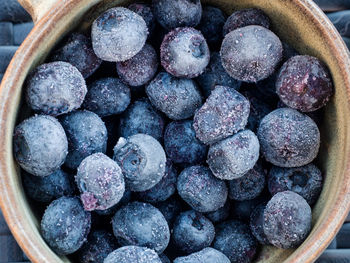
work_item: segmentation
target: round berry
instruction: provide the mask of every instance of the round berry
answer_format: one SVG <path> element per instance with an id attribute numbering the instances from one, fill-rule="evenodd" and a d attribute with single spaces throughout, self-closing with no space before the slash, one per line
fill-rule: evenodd
<path id="1" fill-rule="evenodd" d="M 230 263 L 230 261 L 224 254 L 217 250 L 210 247 L 207 247 L 200 251 L 189 255 L 184 257 L 179 257 L 174 260 L 174 263 Z"/>
<path id="2" fill-rule="evenodd" d="M 156 27 L 156 20 L 151 9 L 151 6 L 147 4 L 143 3 L 134 3 L 128 6 L 128 8 L 132 11 L 136 13 L 141 16 L 144 20 L 147 26 L 149 33 L 149 37 L 152 36 Z"/>
<path id="3" fill-rule="evenodd" d="M 230 214 L 231 204 L 230 200 L 228 199 L 223 207 L 213 212 L 206 213 L 205 215 L 211 222 L 215 223 L 219 223 L 223 221 L 227 220 Z"/>
<path id="4" fill-rule="evenodd" d="M 128 263 L 132 262 L 139 263 L 162 263 L 158 255 L 154 250 L 146 248 L 147 247 L 129 246 L 124 246 L 114 251 L 107 256 L 103 262 L 106 263 Z"/>
<path id="5" fill-rule="evenodd" d="M 269 245 L 270 243 L 267 238 L 264 232 L 263 226 L 264 220 L 264 211 L 266 207 L 266 203 L 262 203 L 257 206 L 256 207 L 251 214 L 250 219 L 250 229 L 255 238 L 257 239 L 260 244 L 265 245 Z"/>

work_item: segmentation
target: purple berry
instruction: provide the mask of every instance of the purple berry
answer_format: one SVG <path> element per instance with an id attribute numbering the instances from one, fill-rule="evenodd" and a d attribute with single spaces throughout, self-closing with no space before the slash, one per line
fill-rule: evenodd
<path id="1" fill-rule="evenodd" d="M 249 82 L 257 82 L 270 76 L 274 72 L 282 57 L 282 44 L 278 37 L 271 31 L 263 27 L 254 25 L 237 29 L 227 34 L 223 42 L 220 52 L 223 66 L 230 76 L 238 80 Z"/>
<path id="2" fill-rule="evenodd" d="M 267 238 L 264 232 L 263 226 L 264 220 L 264 212 L 266 205 L 266 203 L 261 203 L 263 204 L 258 205 L 251 214 L 250 219 L 250 229 L 255 238 L 257 239 L 260 244 L 265 245 L 269 245 L 270 243 Z"/>
<path id="3" fill-rule="evenodd" d="M 141 16 L 144 20 L 147 26 L 149 33 L 149 37 L 153 35 L 156 25 L 156 20 L 151 9 L 151 6 L 147 4 L 143 3 L 134 3 L 130 5 L 127 8 Z"/>
<path id="4" fill-rule="evenodd" d="M 154 250 L 146 248 L 147 247 L 129 246 L 125 246 L 116 250 L 111 253 L 105 258 L 104 263 L 128 263 L 132 262 L 137 263 L 162 263 L 158 255 Z"/>
<path id="5" fill-rule="evenodd" d="M 223 221 L 227 220 L 230 214 L 231 203 L 229 199 L 228 199 L 223 207 L 213 212 L 206 213 L 205 215 L 208 219 L 214 223 L 219 223 Z"/>
<path id="6" fill-rule="evenodd" d="M 217 250 L 209 247 L 198 252 L 190 254 L 190 255 L 183 257 L 179 257 L 174 260 L 174 263 L 230 263 L 230 261 L 224 254 Z"/>
<path id="7" fill-rule="evenodd" d="M 293 109 L 285 108 L 280 108 L 265 116 L 261 122 L 257 133 L 261 145 L 262 153 L 267 161 L 277 166 L 284 167 L 298 167 L 303 166 L 313 161 L 317 156 L 320 144 L 320 133 L 317 126 L 313 120 L 306 115 L 299 112 Z"/>
<path id="8" fill-rule="evenodd" d="M 202 74 L 209 63 L 210 59 L 210 52 L 206 41 L 201 32 L 193 28 L 187 27 L 183 27 L 181 28 L 177 28 L 167 34 L 162 42 L 160 51 L 161 63 L 165 70 L 169 73 L 177 77 L 184 78 L 193 78 Z M 188 0 L 179 0 L 182 1 L 190 1 Z"/>

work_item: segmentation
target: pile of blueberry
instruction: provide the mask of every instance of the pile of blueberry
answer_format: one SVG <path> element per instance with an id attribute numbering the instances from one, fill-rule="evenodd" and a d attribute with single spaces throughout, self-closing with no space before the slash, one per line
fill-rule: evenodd
<path id="1" fill-rule="evenodd" d="M 312 163 L 318 155 L 320 140 L 318 125 L 323 107 L 333 95 L 332 79 L 326 66 L 317 58 L 299 54 L 270 31 L 271 21 L 263 11 L 256 9 L 246 9 L 237 11 L 227 18 L 225 13 L 215 6 L 201 6 L 200 0 L 153 0 L 151 5 L 140 3 L 109 9 L 97 18 L 92 25 L 91 37 L 78 33 L 71 34 L 49 57 L 50 61 L 37 67 L 29 76 L 25 84 L 26 100 L 35 115 L 25 120 L 15 128 L 13 140 L 14 156 L 23 170 L 23 185 L 28 196 L 39 203 L 48 204 L 41 221 L 41 233 L 46 242 L 59 255 L 70 255 L 79 262 L 130 263 L 186 263 L 245 263 L 254 260 L 260 245 L 273 245 L 279 248 L 296 248 L 305 240 L 311 229 L 311 208 L 318 199 L 323 183 L 323 173 Z"/>

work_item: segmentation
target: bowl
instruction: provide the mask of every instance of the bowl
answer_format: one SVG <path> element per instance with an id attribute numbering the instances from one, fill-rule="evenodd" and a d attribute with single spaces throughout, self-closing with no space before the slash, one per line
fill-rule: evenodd
<path id="1" fill-rule="evenodd" d="M 278 34 L 281 39 L 297 49 L 300 53 L 316 56 L 327 64 L 331 72 L 335 87 L 335 95 L 326 107 L 321 131 L 322 143 L 318 163 L 325 176 L 324 188 L 317 203 L 313 209 L 312 232 L 299 248 L 292 250 L 283 250 L 267 246 L 263 247 L 257 257 L 256 262 L 313 262 L 326 248 L 336 234 L 348 214 L 350 205 L 350 62 L 348 50 L 336 30 L 320 9 L 310 0 L 275 0 L 271 1 L 261 0 L 203 0 L 203 4 L 212 4 L 220 7 L 229 14 L 235 10 L 250 7 L 256 7 L 265 11 L 272 21 L 272 30 Z M 49 248 L 40 235 L 40 220 L 37 207 L 26 198 L 21 183 L 20 170 L 12 155 L 12 136 L 15 125 L 25 117 L 27 112 L 23 99 L 23 82 L 30 71 L 45 60 L 51 49 L 68 33 L 73 30 L 86 31 L 97 16 L 106 9 L 119 5 L 126 6 L 133 1 L 120 0 L 20 0 L 21 4 L 30 12 L 36 25 L 15 55 L 5 75 L 0 88 L 0 203 L 3 214 L 16 240 L 33 263 L 48 262 L 54 263 L 71 262 L 68 258 L 58 256 Z"/>

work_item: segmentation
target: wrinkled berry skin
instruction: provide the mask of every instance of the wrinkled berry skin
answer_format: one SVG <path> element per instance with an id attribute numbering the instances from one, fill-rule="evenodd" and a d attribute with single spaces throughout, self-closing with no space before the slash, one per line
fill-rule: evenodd
<path id="1" fill-rule="evenodd" d="M 164 175 L 165 174 L 166 158 L 165 152 L 159 142 L 151 136 L 144 134 L 136 134 L 126 139 L 121 137 L 114 149 L 114 154 L 113 158 L 120 166 L 124 175 L 127 188 L 132 191 L 139 192 L 145 191 L 150 189 L 160 182 Z"/>
<path id="2" fill-rule="evenodd" d="M 112 252 L 118 248 L 117 242 L 114 236 L 110 233 L 104 230 L 99 230 L 93 232 L 89 234 L 87 241 L 83 246 L 78 252 L 79 262 L 84 263 L 103 263 L 105 258 Z"/>
<path id="3" fill-rule="evenodd" d="M 13 138 L 13 148 L 15 159 L 22 168 L 29 173 L 38 176 L 47 176 L 58 170 L 65 160 L 68 152 L 68 144 L 67 137 L 60 123 L 55 118 L 44 115 L 38 115 L 25 120 L 15 128 Z"/>
<path id="4" fill-rule="evenodd" d="M 69 152 L 66 159 L 65 165 L 72 169 L 76 169 L 79 165 L 83 159 L 94 153 L 100 152 L 104 153 L 106 152 L 107 138 L 107 131 L 106 127 L 104 123 L 99 116 L 92 112 L 84 110 L 84 111 L 79 110 L 63 116 L 59 119 L 67 135 L 68 140 Z"/>
<path id="5" fill-rule="evenodd" d="M 248 100 L 240 93 L 229 87 L 217 86 L 202 106 L 196 113 L 194 117 L 193 126 L 195 130 L 197 138 L 205 144 L 212 144 L 226 138 L 243 129 L 246 125 L 249 117 L 250 105 Z"/>
<path id="6" fill-rule="evenodd" d="M 147 203 L 136 202 L 132 202 L 120 209 L 115 215 L 112 220 L 113 231 L 120 245 L 124 246 L 127 245 L 133 245 L 146 246 L 151 249 L 153 249 L 159 254 L 163 252 L 168 245 L 170 238 L 170 231 L 167 222 L 162 214 L 158 209 Z"/>
<path id="7" fill-rule="evenodd" d="M 264 232 L 263 226 L 264 220 L 264 212 L 266 205 L 266 203 L 261 203 L 263 204 L 258 205 L 251 214 L 250 219 L 250 229 L 255 238 L 257 239 L 260 244 L 265 245 L 269 245 L 270 243 L 267 238 Z"/>
<path id="8" fill-rule="evenodd" d="M 227 220 L 230 214 L 231 203 L 229 199 L 228 199 L 223 207 L 213 212 L 206 213 L 205 215 L 211 222 L 215 223 L 219 223 L 223 221 Z"/>
<path id="9" fill-rule="evenodd" d="M 130 5 L 127 8 L 141 16 L 144 20 L 147 26 L 149 34 L 149 37 L 153 35 L 156 25 L 156 20 L 151 9 L 151 6 L 147 4 L 143 3 L 134 3 Z"/>
<path id="10" fill-rule="evenodd" d="M 158 61 L 158 57 L 156 52 L 154 48 L 149 44 L 145 44 L 141 51 L 134 56 L 130 59 L 123 62 L 118 62 L 116 65 L 117 72 L 119 77 L 127 84 L 131 86 L 135 87 L 147 84 L 148 82 L 152 80 L 156 73 L 159 65 Z"/>
<path id="11" fill-rule="evenodd" d="M 124 246 L 110 253 L 104 261 L 104 263 L 128 263 L 132 262 L 139 263 L 162 263 L 162 262 L 157 254 L 154 250 L 146 248 L 147 247 L 129 246 Z"/>
<path id="12" fill-rule="evenodd" d="M 317 156 L 320 144 L 320 133 L 316 124 L 310 117 L 293 109 L 287 108 L 280 108 L 265 116 L 261 122 L 257 133 L 261 146 L 262 153 L 267 161 L 277 166 L 284 167 L 298 167 L 303 166 L 313 161 Z"/>
<path id="13" fill-rule="evenodd" d="M 130 103 L 131 97 L 130 88 L 124 84 L 117 78 L 103 78 L 96 81 L 89 85 L 89 89 L 84 102 L 83 107 L 87 110 L 91 111 L 102 117 L 123 113 Z"/>
<path id="14" fill-rule="evenodd" d="M 174 260 L 174 263 L 230 263 L 230 261 L 224 254 L 217 250 L 209 247 L 197 252 L 184 257 L 179 257 Z"/>
<path id="15" fill-rule="evenodd" d="M 255 83 L 268 77 L 275 71 L 282 57 L 282 50 L 283 52 L 282 44 L 278 37 L 271 31 L 261 26 L 252 25 L 234 30 L 225 36 L 220 52 L 222 60 L 222 65 L 230 76 L 238 80 Z"/>
<path id="16" fill-rule="evenodd" d="M 252 261 L 255 255 L 257 248 L 257 243 L 254 237 L 251 233 L 248 225 L 239 221 L 231 220 L 222 223 L 216 226 L 216 236 L 213 245 L 214 248 L 220 251 L 228 257 L 232 262 L 239 263 L 248 263 Z"/>
<path id="17" fill-rule="evenodd" d="M 128 60 L 137 54 L 143 47 L 147 39 L 148 31 L 146 23 L 142 17 L 136 13 L 128 9 L 121 7 L 116 7 L 108 10 L 98 17 L 93 23 L 91 33 L 92 43 L 94 51 L 98 57 L 105 61 L 116 62 Z"/>
<path id="18" fill-rule="evenodd" d="M 152 0 L 152 4 L 153 12 L 156 18 L 160 25 L 169 30 L 180 27 L 188 26 L 189 27 L 193 27 L 197 26 L 200 22 L 202 14 L 202 8 L 200 0 L 171 0 L 173 1 L 165 0 Z"/>
<path id="19" fill-rule="evenodd" d="M 294 168 L 282 168 L 274 166 L 270 170 L 268 178 L 268 187 L 271 194 L 274 195 L 279 192 L 288 191 L 286 190 L 292 191 L 302 196 L 309 204 L 309 205 L 313 205 L 317 200 L 322 188 L 323 183 L 323 179 L 321 171 L 313 164 L 310 164 L 305 166 Z"/>
<path id="20" fill-rule="evenodd" d="M 180 214 L 175 221 L 172 234 L 172 237 L 175 243 L 176 247 L 187 254 L 199 251 L 205 248 L 210 246 L 215 236 L 215 229 L 213 223 L 200 213 L 193 210 L 189 210 Z"/>
<path id="21" fill-rule="evenodd" d="M 196 79 L 200 87 L 202 92 L 206 98 L 210 96 L 211 92 L 218 86 L 224 86 L 232 88 L 238 91 L 241 85 L 241 82 L 230 77 L 222 65 L 220 54 L 217 52 L 212 52 L 209 65 L 208 65 L 203 73 L 199 76 Z"/>
<path id="22" fill-rule="evenodd" d="M 264 231 L 270 243 L 277 247 L 286 249 L 289 248 L 296 248 L 305 240 L 311 229 L 311 222 L 312 216 L 310 207 L 305 200 L 299 195 L 290 191 L 276 193 L 268 203 L 264 211 Z"/>
<path id="23" fill-rule="evenodd" d="M 90 213 L 85 211 L 78 198 L 74 197 L 61 197 L 50 204 L 46 210 L 41 221 L 41 233 L 44 239 L 55 252 L 60 255 L 67 255 L 76 252 L 83 244 L 85 242 L 91 226 L 91 217 Z"/>
<path id="24" fill-rule="evenodd" d="M 199 90 L 196 83 L 193 80 L 177 78 L 165 72 L 160 72 L 155 78 L 146 88 L 146 92 L 148 97 L 153 105 L 159 110 L 166 114 L 169 119 L 176 120 L 180 120 L 189 118 L 193 116 L 196 109 L 200 107 L 202 103 L 202 98 Z"/>
<path id="25" fill-rule="evenodd" d="M 80 107 L 84 100 L 87 90 L 86 84 L 84 78 L 77 68 L 66 62 L 59 61 L 40 65 L 30 74 L 26 82 L 26 100 L 29 106 L 36 112 L 54 116 L 56 116 L 70 112 Z"/>
<path id="26" fill-rule="evenodd" d="M 302 56 L 295 56 L 291 58 L 286 62 L 285 62 L 280 70 L 276 83 L 276 90 L 279 97 L 287 106 L 305 112 L 311 112 L 317 110 L 326 105 L 333 93 L 333 83 L 328 69 L 321 61 L 314 57 L 304 55 Z"/>
<path id="27" fill-rule="evenodd" d="M 22 172 L 23 186 L 27 195 L 31 198 L 39 202 L 48 203 L 63 196 L 72 196 L 75 191 L 75 187 L 74 180 L 73 176 L 59 169 L 47 176 L 41 177 L 32 175 L 28 173 Z"/>
<path id="28" fill-rule="evenodd" d="M 260 148 L 258 139 L 252 131 L 248 130 L 243 130 L 236 134 L 210 146 L 208 154 L 207 162 L 211 170 L 216 177 L 222 180 L 231 180 L 236 179 L 241 177 L 251 169 L 253 168 L 257 161 L 259 157 L 259 152 Z"/>
<path id="29" fill-rule="evenodd" d="M 174 163 L 179 164 L 197 164 L 203 162 L 206 158 L 207 150 L 207 146 L 202 143 L 196 138 L 196 134 L 193 127 L 193 121 L 189 120 L 183 121 L 175 121 L 168 124 L 165 130 L 164 137 L 164 147 L 167 155 Z"/>
<path id="30" fill-rule="evenodd" d="M 153 137 L 159 141 L 162 140 L 165 123 L 163 116 L 152 106 L 148 100 L 144 99 L 140 99 L 131 104 L 121 117 L 120 120 L 119 132 L 121 137 L 128 137 L 140 133 L 147 134 Z"/>
<path id="31" fill-rule="evenodd" d="M 233 31 L 239 28 L 241 28 L 252 25 L 256 25 L 261 26 L 268 29 L 270 28 L 270 20 L 268 17 L 262 10 L 254 8 L 250 8 L 248 9 L 244 9 L 234 12 L 227 20 L 223 28 L 223 34 L 224 36 Z"/>
<path id="32" fill-rule="evenodd" d="M 76 33 L 72 33 L 69 37 L 64 43 L 62 47 L 61 47 L 53 53 L 51 60 L 54 61 L 62 61 L 67 62 L 76 67 L 80 71 L 82 75 L 85 79 L 92 75 L 100 66 L 102 62 L 102 60 L 96 56 L 92 48 L 91 40 L 83 34 Z"/>
<path id="33" fill-rule="evenodd" d="M 185 169 L 181 172 L 178 178 L 177 185 L 177 189 L 179 194 L 182 198 L 185 201 L 195 210 L 199 212 L 211 212 L 215 211 L 224 206 L 228 194 L 228 190 L 225 182 L 220 180 L 213 176 L 211 172 L 207 167 L 201 166 L 193 166 Z"/>
<path id="34" fill-rule="evenodd" d="M 155 203 L 155 205 L 163 215 L 168 223 L 169 226 L 172 226 L 177 216 L 182 210 L 182 203 L 178 200 L 180 199 L 174 197 L 174 196 L 164 201 Z"/>
<path id="35" fill-rule="evenodd" d="M 205 39 L 201 32 L 193 28 L 187 27 L 180 28 L 177 28 L 171 31 L 165 36 L 160 49 L 161 64 L 167 72 L 176 77 L 183 78 L 193 78 L 198 76 L 203 73 L 210 60 L 210 51 Z M 190 1 L 188 0 L 179 0 L 182 1 Z"/>

